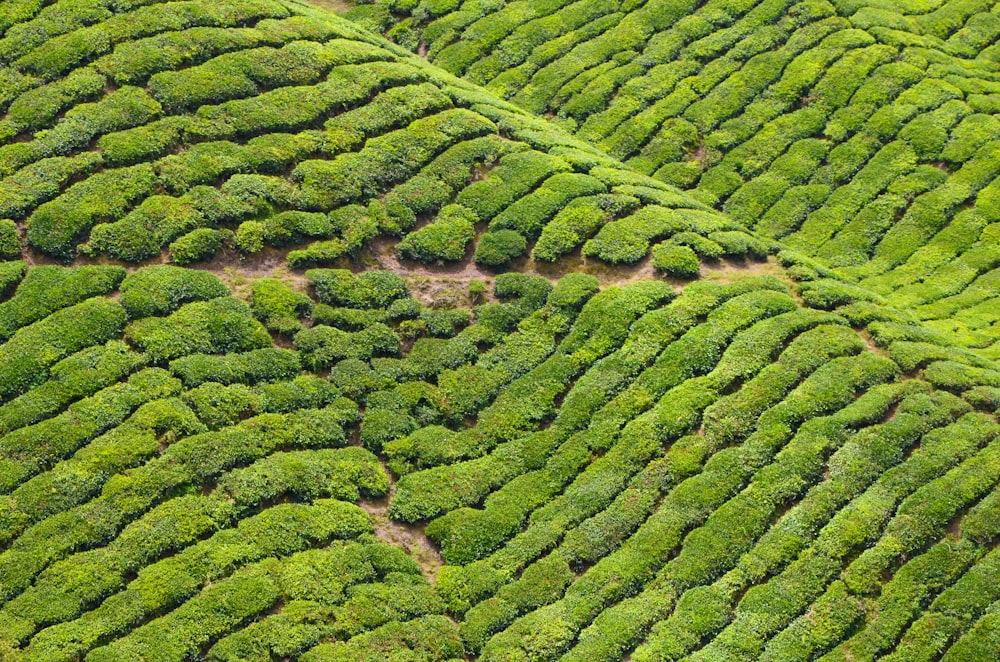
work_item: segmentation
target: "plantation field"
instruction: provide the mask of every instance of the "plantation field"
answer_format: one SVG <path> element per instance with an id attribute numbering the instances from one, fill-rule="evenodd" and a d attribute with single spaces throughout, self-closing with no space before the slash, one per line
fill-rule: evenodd
<path id="1" fill-rule="evenodd" d="M 661 182 L 636 174 L 602 152 L 438 70 L 343 21 L 328 16 L 301 16 L 277 0 L 242 0 L 209 6 L 197 1 L 110 3 L 118 13 L 92 26 L 91 10 L 55 4 L 25 18 L 0 37 L 0 58 L 6 62 L 0 87 L 0 217 L 22 223 L 28 248 L 67 261 L 79 256 L 134 262 L 159 259 L 164 252 L 179 266 L 204 261 L 231 243 L 242 256 L 253 256 L 266 247 L 295 247 L 286 257 L 292 268 L 323 265 L 360 250 L 380 236 L 401 237 L 399 255 L 416 261 L 457 261 L 472 253 L 484 265 L 499 266 L 528 253 L 546 263 L 583 247 L 584 254 L 610 263 L 639 262 L 659 239 L 683 232 L 727 255 L 765 254 L 769 245 L 748 235 L 739 224 Z M 606 224 L 617 232 L 589 239 Z M 476 239 L 476 224 L 489 229 Z"/>
<path id="2" fill-rule="evenodd" d="M 615 660 L 634 648 L 632 659 L 841 659 L 885 653 L 928 660 L 949 644 L 948 660 L 990 659 L 994 638 L 1000 474 L 1000 372 L 969 351 L 926 341 L 924 330 L 859 301 L 828 311 L 797 302 L 773 275 L 691 284 L 679 292 L 655 280 L 599 289 L 596 277 L 575 273 L 556 282 L 515 272 L 496 277 L 491 298 L 473 308 L 432 309 L 411 297 L 404 279 L 388 271 L 307 270 L 315 299 L 272 277 L 253 281 L 247 305 L 210 272 L 164 265 L 141 268 L 48 266 L 31 269 L 0 307 L 8 340 L 0 348 L 2 527 L 0 631 L 4 645 L 31 660 L 208 659 L 376 659 L 387 646 L 406 659 L 540 659 Z M 372 534 L 396 530 L 384 519 L 420 524 L 441 555 L 422 559 L 431 585 L 415 559 Z"/>
<path id="3" fill-rule="evenodd" d="M 993 662 L 1000 659 L 1000 233 L 1000 5 L 980 0 L 649 0 L 389 0 L 375 4 L 270 0 L 9 0 L 0 3 L 0 662 L 223 661 L 796 661 Z"/>
<path id="4" fill-rule="evenodd" d="M 1000 302 L 987 293 L 996 293 L 1000 212 L 1000 45 L 1000 14 L 994 1 L 867 2 L 863 0 L 748 0 L 576 1 L 394 0 L 350 11 L 404 45 L 422 44 L 430 61 L 534 112 L 554 114 L 559 124 L 640 172 L 677 186 L 749 228 L 835 270 L 838 276 L 885 298 L 892 305 L 909 309 L 960 344 L 991 349 L 995 358 Z"/>

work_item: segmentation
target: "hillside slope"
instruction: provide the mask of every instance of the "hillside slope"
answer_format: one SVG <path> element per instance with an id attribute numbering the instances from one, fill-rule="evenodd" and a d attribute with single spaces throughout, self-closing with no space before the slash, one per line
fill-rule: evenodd
<path id="1" fill-rule="evenodd" d="M 280 0 L 11 0 L 0 4 L 0 243 L 0 474 L 0 660 L 577 661 L 862 660 L 992 662 L 1000 657 L 1000 344 L 996 344 L 1000 233 L 990 205 L 995 193 L 992 15 L 978 0 L 912 4 L 913 16 L 847 2 L 666 2 L 631 6 L 523 2 L 360 6 L 350 15 L 427 55 L 429 62 L 341 17 Z M 789 106 L 739 77 L 780 57 L 819 81 Z M 583 33 L 614 48 L 563 96 L 547 96 L 539 82 L 595 51 Z M 603 117 L 610 135 L 639 125 L 618 112 L 638 88 L 651 94 L 630 102 L 649 125 L 630 152 L 585 131 Z M 517 45 L 561 64 L 531 74 L 511 58 Z M 705 99 L 657 119 L 675 92 L 697 85 Z M 844 73 L 870 57 L 870 78 Z M 643 18 L 653 10 L 671 19 L 650 29 Z M 880 97 L 894 71 L 908 83 Z M 787 207 L 806 191 L 816 195 L 797 213 Z M 703 127 L 687 113 L 722 113 Z M 855 232 L 869 247 L 845 250 Z"/>
<path id="2" fill-rule="evenodd" d="M 1000 5 L 990 1 L 867 2 L 860 0 L 575 1 L 523 0 L 517 2 L 403 0 L 359 7 L 351 13 L 374 24 L 390 20 L 389 36 L 425 49 L 429 60 L 534 112 L 555 115 L 563 125 L 640 172 L 681 187 L 750 228 L 822 263 L 900 308 L 906 308 L 962 344 L 997 351 L 1000 183 Z"/>
<path id="3" fill-rule="evenodd" d="M 692 244 L 715 234 L 715 248 L 730 255 L 764 254 L 767 245 L 739 232 L 742 227 L 669 186 L 636 174 L 590 146 L 338 19 L 274 0 L 244 0 L 206 5 L 200 1 L 160 2 L 55 3 L 26 14 L 0 37 L 0 110 L 7 111 L 0 125 L 0 215 L 23 223 L 28 248 L 68 261 L 81 253 L 127 261 L 159 260 L 165 248 L 179 265 L 210 258 L 228 238 L 246 256 L 268 247 L 302 246 L 288 257 L 291 267 L 326 264 L 361 249 L 381 234 L 402 237 L 401 255 L 423 261 L 460 260 L 470 253 L 476 226 L 490 231 L 479 261 L 496 266 L 524 254 L 530 240 L 535 258 L 550 262 L 578 248 L 600 227 L 614 220 L 618 232 L 585 248 L 584 253 L 609 262 L 638 262 L 658 239 L 686 231 Z"/>
<path id="4" fill-rule="evenodd" d="M 601 289 L 593 276 L 568 275 L 557 283 L 516 273 L 496 277 L 494 301 L 439 311 L 418 303 L 401 277 L 390 272 L 308 271 L 315 300 L 272 278 L 253 281 L 247 306 L 210 272 L 167 266 L 146 267 L 128 275 L 120 267 L 32 268 L 0 308 L 7 342 L 0 346 L 0 600 L 0 649 L 8 659 L 43 660 L 245 660 L 302 655 L 303 660 L 378 659 L 387 648 L 403 659 L 582 659 L 681 659 L 843 659 L 929 659 L 950 646 L 946 660 L 989 660 L 996 652 L 997 540 L 1000 535 L 1000 372 L 967 350 L 927 342 L 926 331 L 861 301 L 826 312 L 796 301 L 783 281 L 770 275 L 691 284 L 679 292 L 655 280 Z M 411 559 L 393 542 L 419 540 L 425 533 L 441 552 Z"/>

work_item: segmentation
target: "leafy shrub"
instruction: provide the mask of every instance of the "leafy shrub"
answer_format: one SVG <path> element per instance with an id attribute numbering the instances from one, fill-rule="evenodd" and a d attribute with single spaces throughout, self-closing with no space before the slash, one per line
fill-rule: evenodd
<path id="1" fill-rule="evenodd" d="M 186 387 L 194 387 L 207 382 L 216 382 L 222 384 L 254 384 L 258 382 L 268 382 L 290 380 L 301 373 L 301 363 L 298 354 L 290 350 L 277 348 L 264 348 L 241 353 L 230 353 L 225 355 L 193 354 L 172 360 L 169 365 L 171 371 L 181 378 Z"/>
<path id="2" fill-rule="evenodd" d="M 16 261 L 0 262 L 0 300 L 6 299 L 22 279 L 25 275 L 27 266 L 25 262 L 21 260 L 14 260 Z"/>
<path id="3" fill-rule="evenodd" d="M 708 239 L 722 247 L 725 255 L 730 256 L 750 256 L 760 259 L 765 258 L 770 251 L 768 244 L 760 239 L 741 231 L 720 231 L 709 233 Z"/>
<path id="4" fill-rule="evenodd" d="M 18 328 L 42 319 L 59 309 L 78 303 L 91 297 L 109 293 L 121 282 L 126 272 L 119 267 L 101 266 L 87 266 L 72 268 L 46 265 L 31 269 L 19 284 L 15 293 L 9 300 L 0 304 L 0 338 L 7 338 Z"/>
<path id="5" fill-rule="evenodd" d="M 355 308 L 386 309 L 393 301 L 406 297 L 408 293 L 405 281 L 397 274 L 387 271 L 367 271 L 356 275 L 345 269 L 315 269 L 306 272 L 305 276 L 313 283 L 318 299 L 324 303 L 337 304 Z"/>
<path id="6" fill-rule="evenodd" d="M 224 242 L 228 235 L 224 231 L 208 228 L 199 228 L 184 235 L 170 244 L 169 249 L 171 260 L 181 266 L 210 259 L 222 248 Z"/>
<path id="7" fill-rule="evenodd" d="M 4 219 L 0 219 L 0 260 L 13 260 L 21 257 L 21 243 L 18 234 L 16 225 L 13 220 Z"/>
<path id="8" fill-rule="evenodd" d="M 546 302 L 548 306 L 561 309 L 580 310 L 588 300 L 599 291 L 600 282 L 595 276 L 587 274 L 571 273 L 561 278 L 555 285 L 549 294 Z"/>
<path id="9" fill-rule="evenodd" d="M 125 311 L 117 302 L 99 298 L 92 298 L 78 304 L 58 310 L 42 320 L 19 329 L 0 349 L 0 399 L 6 399 L 24 392 L 31 387 L 46 380 L 49 367 L 57 361 L 85 347 L 103 343 L 120 335 L 125 324 Z"/>
<path id="10" fill-rule="evenodd" d="M 289 211 L 268 216 L 264 221 L 250 221 L 246 223 L 259 224 L 263 242 L 268 245 L 280 247 L 298 241 L 305 237 L 326 237 L 332 233 L 332 224 L 330 219 L 326 214 L 313 212 Z M 257 225 L 253 225 L 250 230 L 256 235 Z"/>
<path id="11" fill-rule="evenodd" d="M 398 245 L 397 251 L 400 256 L 431 263 L 438 260 L 453 261 L 461 260 L 465 255 L 467 245 L 474 239 L 476 216 L 470 210 L 459 205 L 451 205 L 443 209 L 432 223 L 406 235 Z"/>
<path id="12" fill-rule="evenodd" d="M 399 338 L 391 329 L 383 324 L 375 323 L 360 331 L 352 333 L 321 325 L 299 331 L 294 337 L 295 347 L 301 351 L 304 363 L 313 370 L 321 370 L 330 368 L 339 361 L 345 359 L 359 359 L 366 360 L 372 357 L 399 354 Z"/>
<path id="13" fill-rule="evenodd" d="M 700 264 L 697 254 L 690 247 L 669 243 L 660 243 L 652 249 L 652 266 L 670 276 L 681 278 L 697 278 L 700 270 Z"/>
<path id="14" fill-rule="evenodd" d="M 50 368 L 48 380 L 0 407 L 0 429 L 5 433 L 11 430 L 36 423 L 57 413 L 74 400 L 90 396 L 123 380 L 134 370 L 144 365 L 145 359 L 139 354 L 130 350 L 126 344 L 116 339 L 105 344 L 85 348 L 61 360 Z"/>
<path id="15" fill-rule="evenodd" d="M 457 331 L 470 323 L 470 311 L 463 309 L 445 309 L 443 310 L 424 310 L 420 312 L 419 320 L 425 324 L 428 333 L 433 336 L 448 337 L 455 335 Z"/>
<path id="16" fill-rule="evenodd" d="M 237 248 L 242 252 L 246 254 L 254 254 L 259 252 L 263 249 L 265 242 L 265 228 L 263 222 L 250 220 L 241 224 L 235 233 L 234 242 Z"/>
<path id="17" fill-rule="evenodd" d="M 40 206 L 27 220 L 27 239 L 30 246 L 59 257 L 69 257 L 73 255 L 77 244 L 85 238 L 85 234 L 96 224 L 116 220 L 136 201 L 151 193 L 155 184 L 155 175 L 148 164 L 101 172 L 73 185 L 57 198 Z"/>
<path id="18" fill-rule="evenodd" d="M 474 256 L 475 262 L 484 265 L 494 267 L 503 265 L 524 254 L 527 248 L 527 240 L 520 234 L 513 230 L 497 230 L 481 235 Z"/>
<path id="19" fill-rule="evenodd" d="M 181 268 L 169 265 L 155 265 L 141 268 L 124 278 L 120 286 L 121 294 L 120 301 L 131 319 L 154 316 L 161 316 L 172 312 L 184 303 L 207 300 L 229 295 L 229 290 L 223 282 L 209 272 Z"/>
<path id="20" fill-rule="evenodd" d="M 497 276 L 494 282 L 494 295 L 501 300 L 514 300 L 529 310 L 534 310 L 541 307 L 552 290 L 552 284 L 544 277 L 526 274 L 514 273 L 505 273 Z"/>
<path id="21" fill-rule="evenodd" d="M 208 301 L 197 301 L 185 304 L 167 318 L 145 318 L 132 322 L 126 330 L 126 338 L 149 354 L 152 361 L 157 362 L 176 358 L 189 353 L 222 353 L 239 352 L 266 347 L 271 344 L 271 336 L 253 317 L 249 307 L 241 300 L 231 297 L 221 297 Z"/>
<path id="22" fill-rule="evenodd" d="M 212 198 L 218 197 L 218 192 L 213 188 L 211 193 L 204 189 L 196 189 L 179 198 L 163 195 L 154 195 L 147 198 L 136 208 L 119 220 L 94 226 L 87 243 L 80 247 L 87 254 L 105 253 L 118 259 L 133 262 L 160 255 L 162 248 L 178 237 L 194 229 L 206 226 L 211 222 L 206 215 L 212 205 Z"/>
<path id="23" fill-rule="evenodd" d="M 289 335 L 293 334 L 301 328 L 300 317 L 309 314 L 312 307 L 312 300 L 304 294 L 295 291 L 283 281 L 275 278 L 263 278 L 254 282 L 252 286 L 250 305 L 255 316 L 262 321 L 269 330 L 279 333 Z"/>
<path id="24" fill-rule="evenodd" d="M 609 216 L 597 198 L 581 198 L 574 201 L 561 210 L 543 230 L 532 252 L 532 258 L 551 262 L 572 251 L 604 224 Z"/>
<path id="25" fill-rule="evenodd" d="M 473 303 L 479 302 L 488 291 L 486 283 L 477 279 L 473 279 L 469 281 L 468 288 L 470 299 Z"/>

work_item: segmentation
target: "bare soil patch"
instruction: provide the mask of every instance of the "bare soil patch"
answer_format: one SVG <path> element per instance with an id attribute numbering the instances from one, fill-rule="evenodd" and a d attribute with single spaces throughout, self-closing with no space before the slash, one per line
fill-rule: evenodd
<path id="1" fill-rule="evenodd" d="M 402 523 L 391 520 L 388 516 L 388 500 L 383 499 L 376 501 L 362 501 L 359 505 L 370 515 L 375 528 L 376 537 L 383 542 L 401 548 L 411 556 L 421 567 L 426 578 L 433 583 L 439 570 L 444 564 L 444 560 L 434 545 L 424 533 L 422 526 Z"/>
<path id="2" fill-rule="evenodd" d="M 350 10 L 354 5 L 350 2 L 343 0 L 303 0 L 308 4 L 310 4 L 318 8 L 340 14 Z"/>

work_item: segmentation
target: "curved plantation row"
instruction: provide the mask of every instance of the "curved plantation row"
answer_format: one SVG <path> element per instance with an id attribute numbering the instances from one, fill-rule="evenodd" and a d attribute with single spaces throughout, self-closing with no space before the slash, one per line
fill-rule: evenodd
<path id="1" fill-rule="evenodd" d="M 405 45 L 422 44 L 431 62 L 477 83 L 532 112 L 554 114 L 563 125 L 634 169 L 679 187 L 760 234 L 821 262 L 900 308 L 911 308 L 961 345 L 997 347 L 1000 192 L 1000 49 L 1000 15 L 994 2 L 951 0 L 887 3 L 840 0 L 683 0 L 607 2 L 603 0 L 490 2 L 479 0 L 399 0 L 357 7 L 347 14 L 377 27 L 391 21 L 386 35 Z"/>
<path id="2" fill-rule="evenodd" d="M 21 225 L 29 248 L 69 261 L 79 254 L 128 262 L 159 260 L 164 251 L 179 266 L 207 260 L 226 249 L 250 257 L 268 247 L 293 248 L 286 257 L 291 268 L 325 265 L 362 250 L 379 236 L 399 237 L 398 256 L 431 263 L 472 257 L 483 266 L 498 267 L 526 254 L 547 263 L 576 250 L 610 263 L 637 262 L 666 239 L 657 263 L 674 276 L 697 276 L 699 257 L 765 255 L 773 246 L 671 187 L 631 171 L 603 153 L 339 19 L 275 0 L 228 0 L 224 2 L 80 2 L 61 0 L 36 7 L 30 3 L 4 10 L 21 22 L 0 24 L 0 216 L 0 252 L 18 256 L 17 227 Z"/>
<path id="3" fill-rule="evenodd" d="M 428 308 L 410 296 L 408 284 L 392 272 L 307 271 L 308 294 L 275 277 L 252 281 L 244 303 L 211 273 L 168 266 L 147 267 L 127 275 L 121 267 L 36 267 L 13 264 L 0 307 L 5 339 L 0 352 L 0 650 L 9 660 L 235 659 L 377 660 L 389 649 L 404 659 L 557 659 L 585 660 L 746 659 L 906 659 L 987 660 L 996 658 L 996 541 L 1000 533 L 1000 373 L 990 361 L 948 344 L 877 304 L 843 295 L 836 303 L 806 282 L 799 303 L 774 276 L 696 283 L 678 292 L 658 281 L 600 289 L 594 276 L 570 275 L 556 283 L 523 274 L 502 274 L 474 307 Z M 446 561 L 432 586 L 409 555 L 372 535 L 381 524 L 354 504 L 388 495 L 391 519 L 420 526 Z"/>
<path id="4" fill-rule="evenodd" d="M 985 0 L 918 0 L 903 14 L 860 0 L 486 2 L 446 0 L 357 6 L 351 16 L 426 54 L 431 64 L 339 18 L 282 0 L 9 0 L 0 4 L 0 220 L 0 321 L 0 660 L 580 660 L 992 662 L 1000 657 L 1000 404 L 996 105 L 999 13 Z M 615 287 L 578 272 L 556 282 L 515 270 L 573 255 L 703 280 L 686 286 L 608 268 Z M 361 270 L 392 247 L 403 264 L 471 261 L 502 271 L 488 286 L 465 268 L 452 279 Z M 768 275 L 704 269 L 705 261 L 773 255 Z M 259 278 L 277 254 L 297 273 Z M 218 275 L 182 265 L 234 264 L 247 266 Z M 26 266 L 52 258 L 91 266 Z M 409 552 L 412 541 L 434 546 L 430 557 Z"/>
<path id="5" fill-rule="evenodd" d="M 371 517 L 354 503 L 386 495 L 390 479 L 372 451 L 352 444 L 367 391 L 396 383 L 400 375 L 435 375 L 501 340 L 505 330 L 544 302 L 548 282 L 514 276 L 499 280 L 496 293 L 508 300 L 479 309 L 484 321 L 468 333 L 469 310 L 429 310 L 410 297 L 400 277 L 382 271 L 356 277 L 345 271 L 310 272 L 321 304 L 271 278 L 254 282 L 248 306 L 210 273 L 167 266 L 149 267 L 127 275 L 121 267 L 38 267 L 24 272 L 24 264 L 10 263 L 18 269 L 8 280 L 0 307 L 7 341 L 0 346 L 0 476 L 0 650 L 6 659 L 184 659 L 204 653 L 211 659 L 262 659 L 293 654 L 309 660 L 380 659 L 385 650 L 412 651 L 415 660 L 461 658 L 464 647 L 442 601 L 404 550 L 377 542 Z M 297 349 L 276 349 L 264 325 L 292 338 Z M 429 422 L 445 414 L 428 407 L 419 420 Z"/>
<path id="6" fill-rule="evenodd" d="M 637 316 L 627 337 L 610 343 L 609 330 L 623 327 L 624 319 L 579 338 L 590 317 L 606 321 L 649 286 L 604 291 L 589 301 L 556 349 L 481 412 L 476 426 L 452 432 L 431 425 L 382 446 L 390 468 L 401 474 L 389 513 L 404 521 L 428 521 L 425 532 L 440 546 L 447 564 L 438 574 L 437 589 L 458 618 L 466 647 L 484 659 L 658 660 L 789 659 L 868 659 L 895 651 L 903 660 L 920 650 L 928 660 L 954 643 L 949 660 L 992 659 L 998 651 L 990 608 L 999 596 L 981 583 L 995 568 L 1000 470 L 1000 428 L 995 420 L 997 372 L 973 354 L 925 342 L 923 332 L 861 302 L 848 303 L 832 315 L 797 306 L 778 283 L 764 279 L 725 286 L 694 284 L 673 300 Z M 933 632 L 907 633 L 911 622 L 940 595 L 976 603 L 968 613 Z M 505 423 L 524 419 L 530 405 L 549 413 L 539 428 L 512 431 Z M 870 351 L 853 326 L 866 328 L 889 355 Z M 940 593 L 968 572 L 970 577 L 950 594 Z"/>

